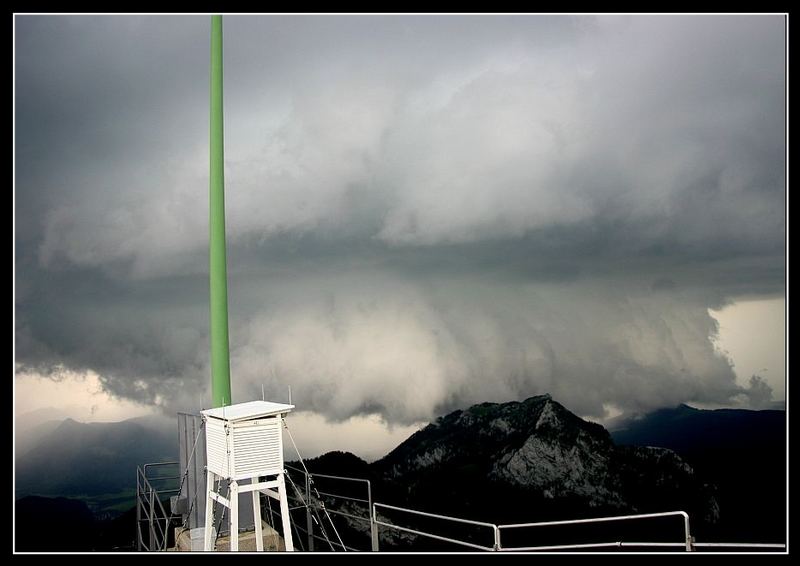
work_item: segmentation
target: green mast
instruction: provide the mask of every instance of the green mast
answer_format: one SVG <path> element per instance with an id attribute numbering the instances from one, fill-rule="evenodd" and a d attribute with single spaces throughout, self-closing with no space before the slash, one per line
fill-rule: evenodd
<path id="1" fill-rule="evenodd" d="M 212 382 L 212 399 L 213 407 L 231 405 L 227 291 L 226 247 L 225 234 L 223 128 L 222 21 L 222 15 L 211 16 L 210 113 L 210 220 L 209 224 L 210 328 Z"/>

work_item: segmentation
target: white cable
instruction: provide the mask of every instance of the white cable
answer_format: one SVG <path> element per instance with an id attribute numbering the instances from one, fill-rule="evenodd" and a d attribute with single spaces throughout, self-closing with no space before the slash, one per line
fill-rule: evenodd
<path id="1" fill-rule="evenodd" d="M 321 506 L 343 549 L 346 553 L 347 550 L 332 520 L 316 487 L 313 488 L 317 496 L 321 503 Z M 312 477 L 304 463 L 302 456 L 301 456 L 292 436 L 285 419 L 282 417 L 281 419 L 288 434 L 291 442 L 297 454 L 301 464 L 306 473 L 309 477 L 310 484 L 313 484 Z"/>
<path id="2" fill-rule="evenodd" d="M 329 545 L 332 551 L 335 551 L 333 544 L 328 536 L 316 510 L 313 505 L 309 505 L 302 496 L 301 492 L 289 474 L 285 473 L 286 476 L 294 489 L 297 496 L 306 508 L 313 510 L 312 518 L 320 529 L 324 538 Z"/>

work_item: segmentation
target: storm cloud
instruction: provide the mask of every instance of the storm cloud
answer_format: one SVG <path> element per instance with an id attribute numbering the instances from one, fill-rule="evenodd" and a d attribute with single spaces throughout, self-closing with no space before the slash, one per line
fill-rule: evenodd
<path id="1" fill-rule="evenodd" d="M 545 17 L 541 16 L 225 16 L 226 193 L 233 395 L 243 401 L 291 385 L 296 403 L 337 421 L 359 414 L 381 414 L 389 423 L 412 423 L 473 402 L 511 400 L 546 392 L 579 414 L 603 416 L 610 406 L 632 412 L 684 402 L 728 403 L 749 395 L 756 404 L 770 397 L 763 380 L 737 386 L 730 360 L 713 347 L 718 325 L 708 313 L 742 296 L 775 296 L 784 293 L 785 189 L 785 27 L 780 16 Z M 173 410 L 207 403 L 209 377 L 207 319 L 208 17 L 19 17 L 15 19 L 16 187 L 16 362 L 47 375 L 65 367 L 96 372 L 108 392 Z"/>

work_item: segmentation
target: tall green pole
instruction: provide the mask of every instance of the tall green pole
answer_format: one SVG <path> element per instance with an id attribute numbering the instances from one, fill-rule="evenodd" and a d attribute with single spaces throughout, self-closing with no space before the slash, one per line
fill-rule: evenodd
<path id="1" fill-rule="evenodd" d="M 210 220 L 209 224 L 210 326 L 212 385 L 212 401 L 214 408 L 231 404 L 228 320 L 224 192 L 223 114 L 222 31 L 222 15 L 211 16 L 210 122 Z"/>

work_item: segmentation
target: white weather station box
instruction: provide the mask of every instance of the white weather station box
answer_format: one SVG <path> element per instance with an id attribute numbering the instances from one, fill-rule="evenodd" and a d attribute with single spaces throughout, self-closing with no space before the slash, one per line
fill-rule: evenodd
<path id="1" fill-rule="evenodd" d="M 206 433 L 207 469 L 219 477 L 236 480 L 279 474 L 283 473 L 282 417 L 293 409 L 294 405 L 283 404 L 264 401 L 252 401 L 226 407 L 222 407 L 200 411 L 205 421 Z"/>

